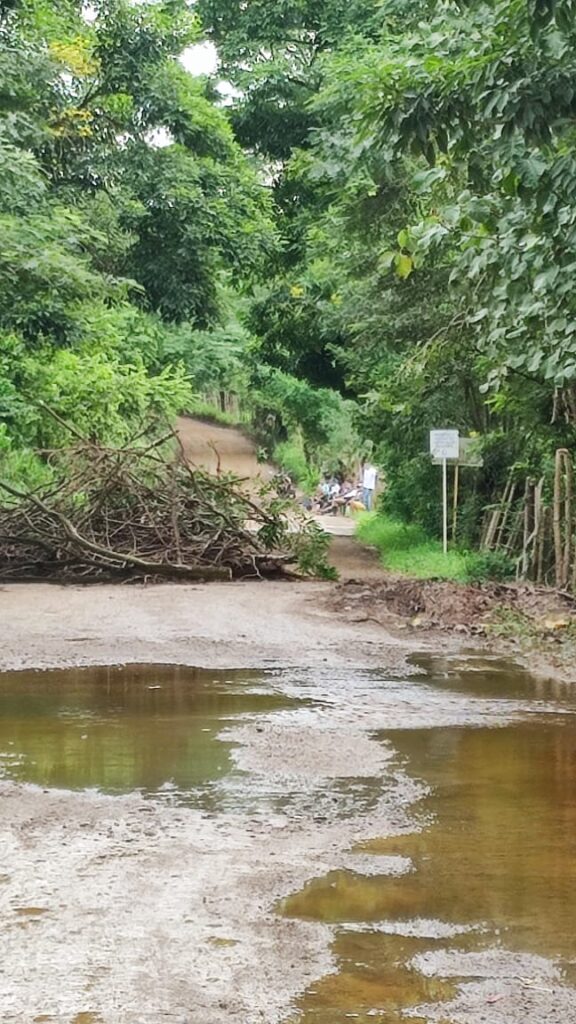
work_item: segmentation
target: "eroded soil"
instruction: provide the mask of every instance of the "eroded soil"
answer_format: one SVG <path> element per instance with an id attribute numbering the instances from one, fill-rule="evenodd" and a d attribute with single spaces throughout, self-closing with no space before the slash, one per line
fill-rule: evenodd
<path id="1" fill-rule="evenodd" d="M 390 634 L 407 642 L 439 650 L 452 645 L 457 637 L 475 647 L 513 656 L 536 673 L 548 677 L 552 675 L 571 682 L 576 681 L 576 602 L 571 595 L 531 584 L 486 583 L 481 585 L 468 585 L 448 580 L 424 580 L 386 573 L 382 569 L 359 573 L 348 571 L 345 563 L 339 584 L 326 595 L 326 607 L 351 623 L 378 624 Z"/>

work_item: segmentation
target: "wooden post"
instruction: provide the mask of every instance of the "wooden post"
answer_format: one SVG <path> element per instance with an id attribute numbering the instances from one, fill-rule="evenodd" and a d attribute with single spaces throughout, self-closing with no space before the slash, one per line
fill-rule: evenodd
<path id="1" fill-rule="evenodd" d="M 443 551 L 446 556 L 448 549 L 448 507 L 447 484 L 447 458 L 442 458 L 442 477 L 443 499 Z"/>
<path id="2" fill-rule="evenodd" d="M 515 497 L 516 485 L 510 478 L 507 487 L 507 494 L 503 499 L 501 510 L 501 518 L 495 539 L 494 548 L 498 549 L 504 544 L 504 534 L 511 508 Z"/>
<path id="3" fill-rule="evenodd" d="M 546 544 L 547 528 L 549 509 L 545 506 L 541 510 L 538 534 L 536 541 L 537 546 L 536 557 L 536 582 L 541 585 L 544 581 L 544 561 Z"/>
<path id="4" fill-rule="evenodd" d="M 507 516 L 508 509 L 513 499 L 516 486 L 513 481 L 512 472 L 508 478 L 505 486 L 501 501 L 492 511 L 482 543 L 482 547 L 488 550 L 492 550 L 499 545 L 500 538 L 499 529 L 502 518 Z"/>
<path id="5" fill-rule="evenodd" d="M 531 561 L 529 552 L 530 546 L 533 541 L 534 531 L 535 491 L 535 481 L 527 477 L 525 488 L 524 522 L 523 535 L 523 545 L 521 559 L 521 575 L 524 579 L 528 578 Z"/>
<path id="6" fill-rule="evenodd" d="M 562 542 L 561 519 L 561 498 L 562 468 L 561 451 L 557 449 L 555 457 L 554 492 L 553 507 L 553 526 L 554 548 L 555 578 L 556 587 L 561 587 L 562 583 L 562 565 L 563 559 Z"/>
<path id="7" fill-rule="evenodd" d="M 572 506 L 573 472 L 572 458 L 569 450 L 564 450 L 564 459 L 565 475 L 564 486 L 565 490 L 564 499 L 564 546 L 562 570 L 563 588 L 568 586 L 572 554 Z"/>
<path id="8" fill-rule="evenodd" d="M 570 453 L 567 449 L 557 449 L 555 457 L 553 524 L 555 575 L 555 582 L 557 587 L 564 589 L 568 584 L 572 554 L 572 506 L 573 472 L 572 459 Z"/>
<path id="9" fill-rule="evenodd" d="M 453 511 L 452 534 L 453 544 L 456 540 L 457 530 L 458 502 L 459 494 L 459 464 L 457 461 L 455 465 L 454 478 Z"/>

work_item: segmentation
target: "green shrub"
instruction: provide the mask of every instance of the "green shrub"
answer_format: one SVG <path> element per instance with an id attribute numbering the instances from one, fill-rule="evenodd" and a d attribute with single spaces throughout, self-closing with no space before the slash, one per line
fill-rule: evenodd
<path id="1" fill-rule="evenodd" d="M 503 581 L 513 579 L 515 575 L 515 563 L 506 553 L 499 551 L 482 551 L 471 553 L 465 557 L 464 578 L 467 583 L 481 583 L 487 581 Z"/>
<path id="2" fill-rule="evenodd" d="M 292 480 L 308 493 L 312 492 L 318 484 L 318 472 L 308 463 L 301 440 L 297 435 L 284 442 L 280 442 L 274 449 L 272 455 L 273 462 L 279 466 L 291 476 Z"/>
<path id="3" fill-rule="evenodd" d="M 386 488 L 381 497 L 380 505 L 387 518 L 402 523 L 418 523 L 425 531 L 428 537 L 442 537 L 442 514 L 441 471 L 438 466 L 433 465 L 427 453 L 421 453 L 411 458 L 402 455 L 400 447 L 392 453 L 388 449 L 379 453 L 386 481 Z"/>

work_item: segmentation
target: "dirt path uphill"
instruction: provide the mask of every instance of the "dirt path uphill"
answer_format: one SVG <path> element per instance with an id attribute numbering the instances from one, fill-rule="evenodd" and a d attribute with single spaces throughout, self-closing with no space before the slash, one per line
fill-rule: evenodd
<path id="1" fill-rule="evenodd" d="M 234 473 L 242 479 L 253 478 L 268 479 L 274 472 L 274 468 L 271 464 L 258 462 L 257 449 L 253 441 L 240 430 L 189 417 L 180 417 L 177 422 L 177 431 L 188 461 L 193 465 L 202 466 L 210 472 Z"/>
<path id="2" fill-rule="evenodd" d="M 239 429 L 223 426 L 191 417 L 180 417 L 177 424 L 178 434 L 188 461 L 193 465 L 201 466 L 212 472 L 234 473 L 241 478 L 266 481 L 275 473 L 273 464 L 258 462 L 257 449 L 253 441 Z M 341 578 L 378 579 L 384 575 L 376 552 L 358 543 L 354 537 L 355 524 L 351 519 L 341 516 L 316 516 L 318 524 L 332 537 L 330 562 L 336 567 Z"/>
<path id="3" fill-rule="evenodd" d="M 314 516 L 316 520 L 323 530 L 330 535 L 330 562 L 337 570 L 341 581 L 345 582 L 351 580 L 378 582 L 383 580 L 385 574 L 380 559 L 378 551 L 374 548 L 361 544 L 355 537 L 356 524 L 354 519 L 339 515 Z"/>

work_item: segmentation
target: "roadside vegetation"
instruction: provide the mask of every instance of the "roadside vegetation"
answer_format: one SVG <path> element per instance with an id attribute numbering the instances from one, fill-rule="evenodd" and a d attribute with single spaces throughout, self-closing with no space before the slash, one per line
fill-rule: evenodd
<path id="1" fill-rule="evenodd" d="M 566 587 L 576 582 L 576 505 L 572 493 L 576 411 L 576 143 L 573 130 L 576 20 L 573 0 L 474 0 L 470 3 L 394 0 L 373 4 L 335 0 L 196 0 L 93 0 L 10 0 L 0 6 L 0 454 L 2 476 L 13 484 L 42 485 L 51 472 L 47 452 L 71 443 L 71 429 L 100 444 L 125 444 L 145 421 L 165 422 L 184 410 L 251 430 L 263 455 L 287 469 L 304 490 L 312 490 L 322 472 L 348 472 L 369 451 L 386 478 L 385 516 L 415 528 L 412 562 L 432 566 L 441 523 L 437 471 L 426 452 L 429 429 L 449 426 L 476 438 L 483 466 L 461 470 L 456 548 L 483 554 L 484 572 L 503 573 L 511 558 L 525 577 Z M 214 75 L 189 74 L 191 46 L 214 43 L 219 63 Z M 456 550 L 444 571 L 460 573 Z"/>
<path id="2" fill-rule="evenodd" d="M 480 583 L 490 580 L 509 580 L 515 577 L 515 566 L 513 560 L 497 552 L 476 552 L 452 548 L 445 556 L 441 542 L 427 535 L 421 526 L 401 522 L 390 518 L 382 513 L 364 513 L 359 516 L 356 534 L 363 543 L 375 547 L 379 552 L 383 567 L 391 571 L 424 579 L 448 579 L 470 583 Z"/>
<path id="3" fill-rule="evenodd" d="M 365 513 L 360 517 L 357 530 L 357 537 L 364 543 L 378 549 L 383 566 L 391 571 L 423 578 L 444 578 L 464 581 L 466 564 L 464 555 L 457 551 L 450 551 L 448 557 L 444 555 L 441 542 L 428 537 L 420 526 L 413 524 L 406 524 L 375 513 Z"/>

